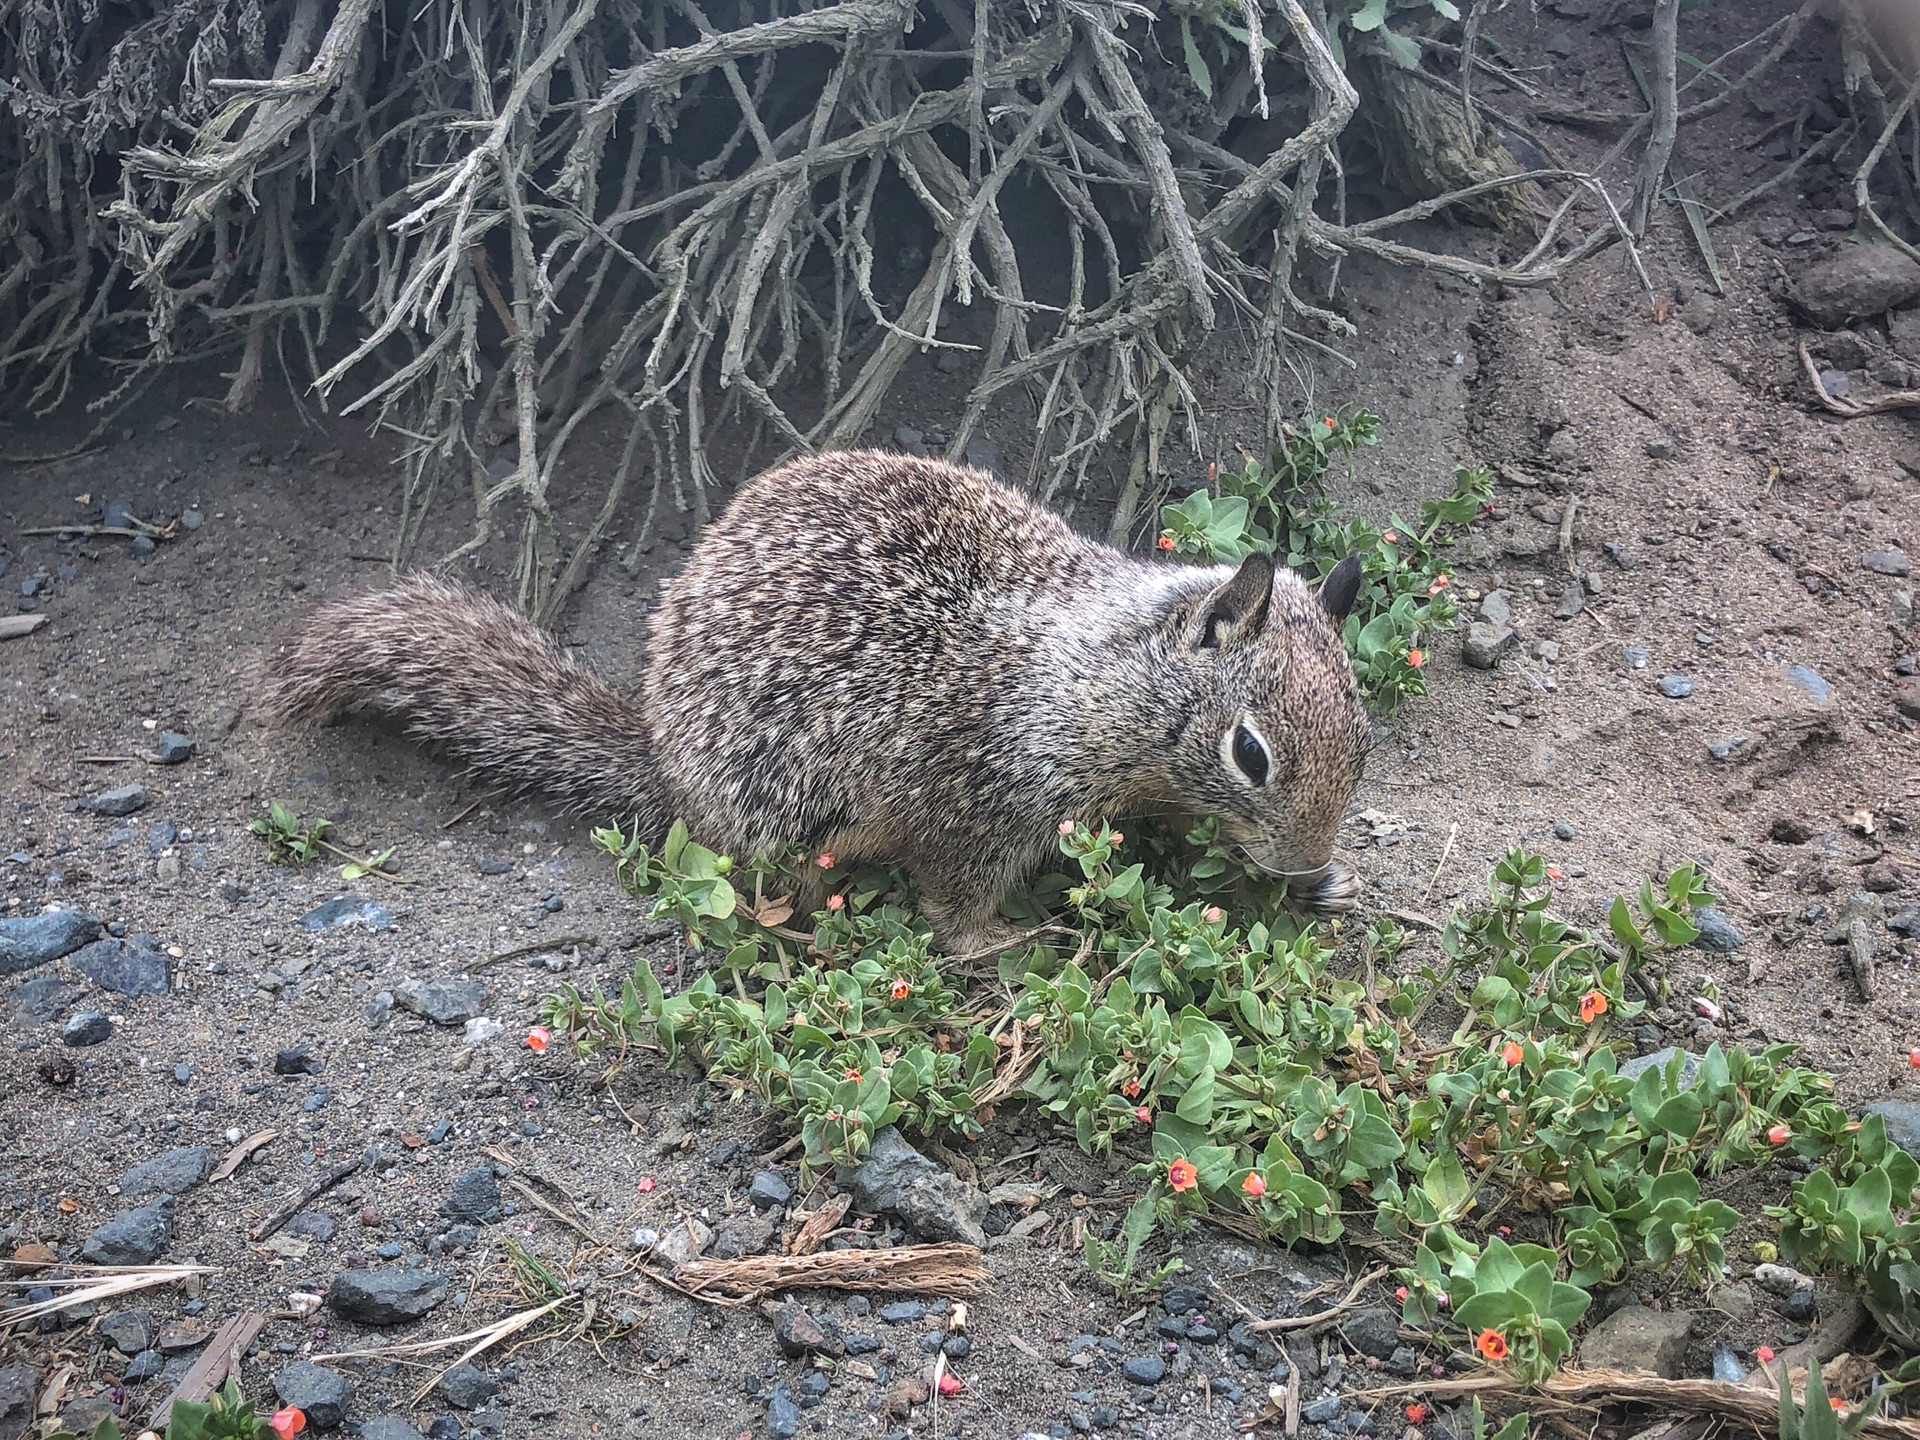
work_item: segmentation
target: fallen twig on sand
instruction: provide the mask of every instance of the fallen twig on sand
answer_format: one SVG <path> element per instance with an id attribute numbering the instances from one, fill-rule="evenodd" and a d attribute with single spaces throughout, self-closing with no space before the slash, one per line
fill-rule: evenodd
<path id="1" fill-rule="evenodd" d="M 840 1250 L 789 1256 L 756 1256 L 735 1260 L 701 1259 L 677 1266 L 670 1275 L 675 1288 L 701 1299 L 748 1300 L 793 1287 L 899 1291 L 959 1299 L 971 1296 L 979 1284 L 991 1278 L 976 1247 L 958 1243 L 901 1246 L 882 1250 Z"/>

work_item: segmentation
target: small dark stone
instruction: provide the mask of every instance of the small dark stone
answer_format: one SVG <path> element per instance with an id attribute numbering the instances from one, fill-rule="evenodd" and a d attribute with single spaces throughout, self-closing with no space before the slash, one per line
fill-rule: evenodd
<path id="1" fill-rule="evenodd" d="M 392 1324 L 419 1318 L 446 1300 L 450 1287 L 449 1277 L 421 1268 L 394 1268 L 390 1269 L 344 1271 L 334 1279 L 326 1294 L 327 1304 L 345 1318 L 367 1324 Z"/>
<path id="2" fill-rule="evenodd" d="M 802 1421 L 801 1409 L 784 1381 L 774 1386 L 768 1396 L 766 1419 L 767 1434 L 777 1440 L 791 1440 L 799 1431 Z"/>
<path id="3" fill-rule="evenodd" d="M 876 1335 L 856 1333 L 847 1335 L 844 1340 L 845 1350 L 848 1355 L 863 1355 L 877 1352 L 882 1347 Z"/>
<path id="4" fill-rule="evenodd" d="M 69 1017 L 63 1028 L 62 1039 L 65 1045 L 77 1048 L 94 1046 L 103 1043 L 113 1035 L 113 1024 L 107 1015 L 96 1011 L 77 1011 Z"/>
<path id="5" fill-rule="evenodd" d="M 824 1398 L 830 1387 L 830 1378 L 823 1370 L 811 1370 L 802 1379 L 800 1383 L 802 1408 L 811 1408 Z"/>
<path id="6" fill-rule="evenodd" d="M 305 1043 L 276 1052 L 274 1063 L 274 1073 L 278 1075 L 291 1076 L 318 1074 L 324 1069 L 324 1062 L 311 1054 Z"/>
<path id="7" fill-rule="evenodd" d="M 1167 1314 L 1175 1316 L 1185 1316 L 1201 1309 L 1207 1302 L 1207 1295 L 1203 1289 L 1190 1285 L 1178 1284 L 1169 1286 L 1162 1292 L 1161 1305 Z"/>
<path id="8" fill-rule="evenodd" d="M 147 847 L 151 855 L 158 856 L 174 844 L 178 837 L 179 826 L 170 819 L 162 819 L 149 826 L 146 838 Z"/>
<path id="9" fill-rule="evenodd" d="M 882 1306 L 878 1311 L 878 1318 L 884 1323 L 897 1325 L 916 1322 L 924 1318 L 926 1311 L 924 1304 L 916 1301 L 898 1301 Z"/>
<path id="10" fill-rule="evenodd" d="M 497 1182 L 490 1166 L 480 1166 L 465 1172 L 455 1182 L 448 1197 L 440 1207 L 441 1213 L 455 1220 L 485 1224 L 500 1218 L 502 1201 Z"/>
<path id="11" fill-rule="evenodd" d="M 118 1184 L 124 1198 L 136 1198 L 153 1193 L 179 1195 L 204 1180 L 216 1165 L 216 1154 L 209 1146 L 177 1147 L 157 1157 L 134 1165 L 121 1176 Z"/>
<path id="12" fill-rule="evenodd" d="M 174 765 L 183 763 L 194 755 L 195 742 L 187 736 L 171 731 L 162 731 L 157 735 L 153 758 L 162 765 Z"/>
<path id="13" fill-rule="evenodd" d="M 515 868 L 511 862 L 482 856 L 476 858 L 476 868 L 481 875 L 488 876 L 496 876 L 509 873 Z"/>
<path id="14" fill-rule="evenodd" d="M 146 1205 L 120 1212 L 90 1235 L 83 1244 L 82 1257 L 90 1265 L 146 1265 L 158 1260 L 171 1243 L 174 1201 L 171 1195 L 163 1195 Z"/>
<path id="15" fill-rule="evenodd" d="M 401 1007 L 436 1023 L 449 1026 L 462 1025 L 481 1014 L 485 1003 L 486 991 L 483 981 L 442 978 L 423 982 L 408 982 L 396 988 L 395 999 Z"/>
<path id="16" fill-rule="evenodd" d="M 970 1338 L 964 1334 L 954 1334 L 947 1337 L 940 1347 L 949 1358 L 956 1361 L 964 1359 L 971 1353 L 972 1345 Z"/>
<path id="17" fill-rule="evenodd" d="M 1802 844 L 1812 839 L 1816 833 L 1813 826 L 1802 818 L 1782 816 L 1775 819 L 1769 828 L 1769 838 L 1778 843 L 1789 844 Z"/>
<path id="18" fill-rule="evenodd" d="M 76 802 L 77 809 L 108 817 L 121 817 L 135 813 L 148 803 L 147 793 L 138 782 L 106 790 Z"/>
<path id="19" fill-rule="evenodd" d="M 482 1407 L 497 1394 L 500 1388 L 498 1382 L 472 1363 L 462 1363 L 449 1370 L 437 1384 L 437 1392 L 450 1404 L 460 1409 L 473 1410 Z"/>
<path id="20" fill-rule="evenodd" d="M 754 1175 L 748 1194 L 749 1201 L 758 1208 L 765 1209 L 784 1205 L 792 1198 L 792 1187 L 776 1170 L 763 1170 Z"/>
<path id="21" fill-rule="evenodd" d="M 1816 671 L 1804 665 L 1792 663 L 1785 668 L 1785 676 L 1789 682 L 1803 691 L 1818 704 L 1825 705 L 1832 699 L 1832 686 Z"/>
<path id="22" fill-rule="evenodd" d="M 151 1315 L 147 1310 L 135 1308 L 122 1311 L 101 1320 L 97 1326 L 99 1333 L 124 1355 L 135 1356 L 153 1347 L 156 1326 Z"/>
<path id="23" fill-rule="evenodd" d="M 1555 821 L 1552 827 L 1555 838 L 1564 841 L 1572 841 L 1575 837 L 1575 831 L 1573 826 L 1565 821 Z"/>
<path id="24" fill-rule="evenodd" d="M 1920 905 L 1909 905 L 1888 921 L 1888 928 L 1911 939 L 1920 939 Z"/>
<path id="25" fill-rule="evenodd" d="M 337 1227 L 333 1217 L 323 1212 L 307 1210 L 297 1213 L 286 1225 L 287 1233 L 322 1243 L 332 1239 Z"/>
<path id="26" fill-rule="evenodd" d="M 420 1432 L 401 1417 L 389 1414 L 373 1417 L 362 1424 L 359 1440 L 425 1440 Z M 458 1434 L 458 1422 L 454 1422 L 453 1430 L 446 1440 L 453 1440 Z"/>
<path id="27" fill-rule="evenodd" d="M 1340 1323 L 1339 1332 L 1345 1341 L 1363 1354 L 1381 1360 L 1387 1360 L 1400 1345 L 1399 1332 L 1400 1316 L 1387 1307 L 1370 1307 L 1354 1313 Z"/>
<path id="28" fill-rule="evenodd" d="M 450 1120 L 442 1119 L 434 1124 L 429 1131 L 427 1138 L 430 1144 L 438 1145 L 443 1143 L 451 1136 L 454 1127 Z"/>
<path id="29" fill-rule="evenodd" d="M 335 1429 L 343 1422 L 356 1390 L 354 1382 L 344 1375 L 303 1359 L 286 1366 L 273 1377 L 274 1390 L 283 1405 L 298 1407 L 305 1415 L 309 1424 L 320 1430 Z"/>
<path id="30" fill-rule="evenodd" d="M 933 1240 L 956 1241 L 984 1248 L 987 1239 L 982 1225 L 987 1209 L 986 1195 L 923 1156 L 890 1125 L 876 1133 L 861 1164 L 843 1175 L 841 1185 L 851 1190 L 860 1209 L 869 1213 L 891 1211 L 922 1235 Z"/>
<path id="31" fill-rule="evenodd" d="M 129 1383 L 143 1382 L 160 1374 L 167 1365 L 167 1358 L 157 1350 L 147 1349 L 132 1357 L 123 1373 L 123 1379 Z"/>
<path id="32" fill-rule="evenodd" d="M 1302 1418 L 1310 1423 L 1322 1425 L 1331 1424 L 1339 1418 L 1343 1405 L 1342 1399 L 1338 1396 L 1325 1396 L 1304 1406 L 1301 1412 Z"/>
<path id="33" fill-rule="evenodd" d="M 1157 1323 L 1156 1332 L 1164 1338 L 1177 1340 L 1186 1338 L 1189 1328 L 1189 1321 L 1185 1315 L 1168 1315 Z"/>
<path id="34" fill-rule="evenodd" d="M 1260 1337 L 1250 1329 L 1246 1321 L 1241 1321 L 1232 1326 L 1228 1332 L 1228 1341 L 1234 1352 L 1250 1359 L 1258 1354 L 1260 1346 Z"/>
<path id="35" fill-rule="evenodd" d="M 1165 1360 L 1157 1355 L 1129 1356 L 1122 1365 L 1123 1373 L 1129 1382 L 1144 1386 L 1155 1385 L 1165 1378 L 1167 1367 Z"/>
<path id="36" fill-rule="evenodd" d="M 442 1415 L 437 1417 L 430 1423 L 427 1433 L 427 1440 L 459 1440 L 462 1430 L 459 1421 L 451 1415 Z"/>
<path id="37" fill-rule="evenodd" d="M 1694 689 L 1693 681 L 1687 677 L 1675 675 L 1661 677 L 1656 687 L 1663 697 L 1671 699 L 1682 699 L 1690 697 Z"/>
<path id="38" fill-rule="evenodd" d="M 1866 553 L 1862 558 L 1862 567 L 1871 572 L 1895 578 L 1904 578 L 1911 573 L 1911 559 L 1901 550 L 1886 550 Z"/>
<path id="39" fill-rule="evenodd" d="M 171 991 L 172 971 L 171 959 L 153 935 L 137 934 L 128 939 L 108 938 L 93 942 L 72 955 L 68 962 L 71 968 L 105 990 L 130 998 L 165 995 Z"/>
<path id="40" fill-rule="evenodd" d="M 1746 943 L 1744 935 L 1726 914 L 1716 907 L 1702 907 L 1694 911 L 1691 918 L 1700 933 L 1692 943 L 1694 947 L 1713 953 L 1731 953 L 1742 949 Z"/>
<path id="41" fill-rule="evenodd" d="M 62 957 L 88 943 L 99 934 L 100 923 L 97 917 L 78 909 L 64 909 L 31 916 L 0 919 L 0 977 L 22 972 Z"/>
<path id="42" fill-rule="evenodd" d="M 823 1323 L 815 1318 L 801 1305 L 790 1302 L 781 1309 L 775 1323 L 775 1338 L 783 1353 L 790 1358 L 797 1359 L 809 1354 L 838 1355 L 844 1353 L 844 1344 L 833 1321 Z"/>

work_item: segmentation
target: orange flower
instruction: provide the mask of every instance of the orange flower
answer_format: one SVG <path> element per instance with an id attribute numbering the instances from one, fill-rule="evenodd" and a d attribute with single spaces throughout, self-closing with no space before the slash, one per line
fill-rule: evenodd
<path id="1" fill-rule="evenodd" d="M 861 1081 L 863 1078 L 862 1072 L 857 1068 L 847 1068 L 844 1073 L 844 1078 L 857 1082 Z"/>
<path id="2" fill-rule="evenodd" d="M 1329 416 L 1324 418 L 1323 423 L 1329 428 L 1336 428 L 1336 421 L 1334 417 Z"/>
<path id="3" fill-rule="evenodd" d="M 1168 1167 L 1168 1181 L 1172 1189 L 1179 1193 L 1194 1189 L 1197 1185 L 1197 1170 L 1189 1161 L 1182 1157 L 1174 1160 Z"/>
<path id="4" fill-rule="evenodd" d="M 1907 1056 L 1908 1062 L 1911 1068 L 1920 1069 L 1920 1047 L 1914 1047 L 1909 1050 Z"/>
<path id="5" fill-rule="evenodd" d="M 1419 1425 L 1424 1423 L 1428 1416 L 1428 1407 L 1420 1403 L 1411 1403 L 1406 1405 L 1404 1411 L 1407 1421 L 1413 1425 Z"/>
<path id="6" fill-rule="evenodd" d="M 1171 535 L 1162 534 L 1155 543 L 1160 550 L 1169 552 L 1175 549 L 1175 542 Z"/>
<path id="7" fill-rule="evenodd" d="M 1490 1327 L 1482 1330 L 1475 1340 L 1475 1347 L 1486 1359 L 1498 1362 L 1505 1359 L 1509 1352 L 1507 1341 L 1503 1333 Z"/>
<path id="8" fill-rule="evenodd" d="M 1394 1298 L 1400 1302 L 1405 1303 L 1409 1296 L 1409 1290 L 1407 1286 L 1401 1284 L 1394 1292 Z"/>
<path id="9" fill-rule="evenodd" d="M 303 1431 L 306 1426 L 306 1417 L 300 1408 L 293 1406 L 287 1406 L 270 1415 L 269 1424 L 280 1440 L 289 1440 Z"/>
<path id="10" fill-rule="evenodd" d="M 957 1376 L 943 1371 L 939 1378 L 937 1387 L 941 1395 L 950 1397 L 960 1392 L 965 1388 L 963 1383 Z"/>
<path id="11" fill-rule="evenodd" d="M 650 1193 L 656 1189 L 657 1182 L 653 1176 L 644 1176 L 637 1181 L 637 1188 L 640 1194 Z"/>
<path id="12" fill-rule="evenodd" d="M 1075 822 L 1070 819 L 1063 819 L 1058 824 L 1057 829 L 1059 834 L 1063 836 L 1067 836 L 1072 834 L 1075 828 Z"/>
<path id="13" fill-rule="evenodd" d="M 1757 1360 L 1764 1364 L 1772 1362 L 1775 1358 L 1775 1352 L 1771 1346 L 1761 1345 L 1754 1352 Z"/>
<path id="14" fill-rule="evenodd" d="M 1249 1197 L 1258 1198 L 1264 1194 L 1267 1188 L 1264 1178 L 1259 1171 L 1250 1171 L 1241 1183 L 1241 1188 Z"/>
<path id="15" fill-rule="evenodd" d="M 911 983 L 902 976 L 893 981 L 890 991 L 891 998 L 897 1001 L 907 999 L 912 993 Z"/>
<path id="16" fill-rule="evenodd" d="M 531 1028 L 525 1039 L 525 1045 L 537 1053 L 542 1053 L 548 1048 L 552 1038 L 551 1032 L 546 1027 L 536 1026 Z"/>
<path id="17" fill-rule="evenodd" d="M 1425 658 L 1423 650 L 1419 648 L 1411 648 L 1407 653 L 1407 661 L 1413 668 L 1420 668 L 1424 663 Z"/>
<path id="18" fill-rule="evenodd" d="M 815 862 L 821 869 L 831 869 L 837 862 L 832 852 L 823 852 L 816 856 Z"/>
<path id="19" fill-rule="evenodd" d="M 1144 1124 L 1151 1123 L 1151 1112 L 1148 1106 L 1143 1105 L 1136 1108 L 1134 1112 L 1135 1117 L 1138 1122 Z"/>
<path id="20" fill-rule="evenodd" d="M 827 903 L 828 911 L 837 912 L 843 909 L 845 904 L 845 897 L 837 893 L 829 896 Z"/>
<path id="21" fill-rule="evenodd" d="M 1450 577 L 1445 574 L 1440 574 L 1432 581 L 1427 592 L 1430 597 L 1436 596 L 1450 585 Z"/>
<path id="22" fill-rule="evenodd" d="M 1142 1087 L 1137 1079 L 1129 1079 L 1122 1087 L 1123 1094 L 1130 1098 L 1137 1097 L 1141 1092 Z"/>
<path id="23" fill-rule="evenodd" d="M 1786 1124 L 1782 1123 L 1774 1126 L 1767 1131 L 1767 1139 L 1773 1146 L 1784 1146 L 1792 1137 L 1792 1132 Z"/>
<path id="24" fill-rule="evenodd" d="M 1562 868 L 1556 865 L 1550 865 L 1546 867 L 1546 873 L 1549 879 L 1553 881 L 1558 881 L 1564 879 L 1564 872 Z"/>
<path id="25" fill-rule="evenodd" d="M 1508 1041 L 1503 1047 L 1500 1053 L 1503 1063 L 1510 1068 L 1520 1065 L 1524 1057 L 1524 1049 L 1518 1041 Z"/>
<path id="26" fill-rule="evenodd" d="M 1119 845 L 1123 843 L 1125 838 L 1122 832 L 1118 830 L 1113 830 L 1109 832 L 1109 842 L 1113 845 Z"/>
<path id="27" fill-rule="evenodd" d="M 1580 999 L 1579 1012 L 1584 1023 L 1591 1024 L 1594 1020 L 1608 1011 L 1609 1003 L 1606 996 L 1598 990 L 1590 990 Z"/>
<path id="28" fill-rule="evenodd" d="M 1397 532 L 1391 529 L 1389 529 L 1383 532 L 1382 538 L 1386 543 L 1393 544 L 1397 544 L 1400 538 Z"/>

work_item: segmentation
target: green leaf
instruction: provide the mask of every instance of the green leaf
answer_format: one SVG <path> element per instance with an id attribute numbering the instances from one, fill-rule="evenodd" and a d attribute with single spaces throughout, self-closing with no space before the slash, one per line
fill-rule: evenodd
<path id="1" fill-rule="evenodd" d="M 1215 1070 L 1209 1065 L 1204 1067 L 1189 1085 L 1177 1104 L 1175 1113 L 1182 1119 L 1199 1126 L 1205 1126 L 1212 1120 L 1215 1089 Z"/>
<path id="2" fill-rule="evenodd" d="M 1349 20 L 1349 25 L 1355 32 L 1368 33 L 1377 30 L 1383 25 L 1387 14 L 1388 0 L 1365 0 L 1361 6 Z"/>
<path id="3" fill-rule="evenodd" d="M 1210 72 L 1194 40 L 1189 15 L 1181 14 L 1181 34 L 1186 64 L 1190 79 L 1207 99 L 1213 99 L 1213 88 Z"/>
<path id="4" fill-rule="evenodd" d="M 1399 68 L 1409 71 L 1419 70 L 1421 62 L 1421 49 L 1416 41 L 1383 25 L 1378 30 L 1379 37 L 1387 53 Z"/>

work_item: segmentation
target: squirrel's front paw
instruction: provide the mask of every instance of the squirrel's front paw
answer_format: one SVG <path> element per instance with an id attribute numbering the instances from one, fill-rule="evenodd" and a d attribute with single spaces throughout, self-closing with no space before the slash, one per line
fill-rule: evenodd
<path id="1" fill-rule="evenodd" d="M 1317 879 L 1301 888 L 1301 899 L 1309 910 L 1322 915 L 1335 915 L 1349 913 L 1358 906 L 1363 882 L 1354 872 L 1340 865 L 1334 864 L 1328 866 Z"/>

